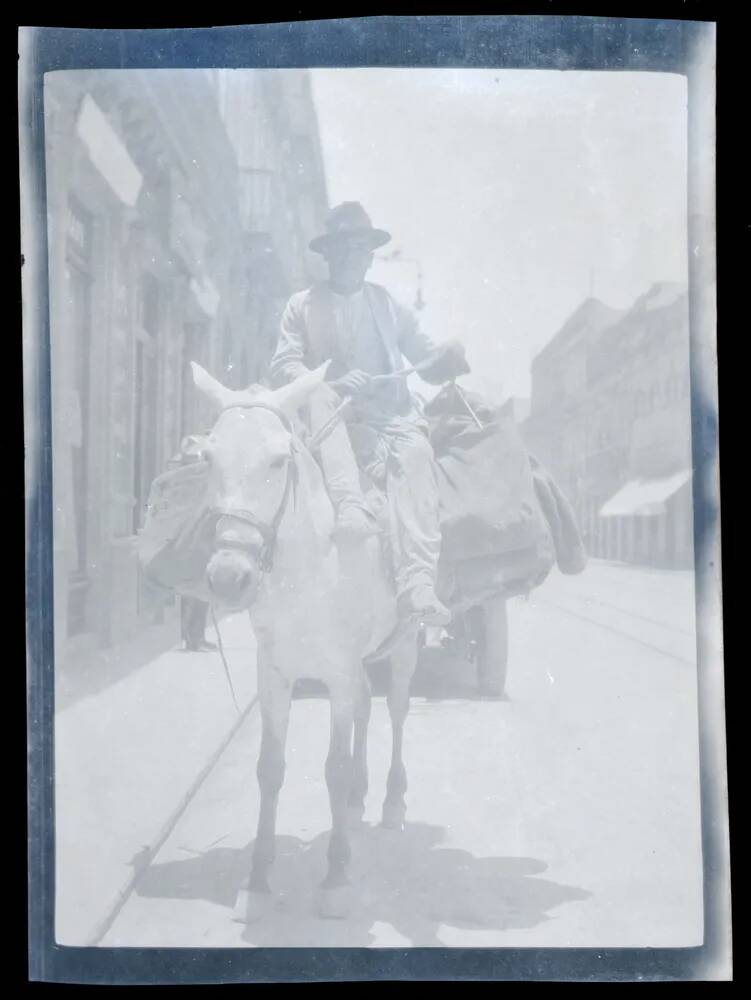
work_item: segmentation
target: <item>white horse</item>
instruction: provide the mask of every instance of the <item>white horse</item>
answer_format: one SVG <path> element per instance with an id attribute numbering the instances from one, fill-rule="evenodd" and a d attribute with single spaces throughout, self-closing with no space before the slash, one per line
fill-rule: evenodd
<path id="1" fill-rule="evenodd" d="M 389 652 L 392 668 L 388 705 L 392 726 L 392 755 L 382 816 L 384 826 L 402 828 L 405 816 L 406 775 L 402 755 L 403 726 L 409 709 L 409 686 L 417 663 L 417 625 L 399 631 L 395 597 L 377 537 L 346 543 L 333 541 L 334 513 L 319 466 L 291 425 L 296 413 L 323 380 L 327 364 L 278 390 L 235 391 L 227 388 L 193 362 L 194 384 L 218 406 L 220 413 L 209 439 L 207 455 L 210 462 L 209 501 L 217 516 L 213 553 L 207 567 L 207 583 L 216 606 L 232 610 L 249 609 L 258 644 L 258 690 L 262 721 L 262 739 L 257 774 L 260 790 L 260 810 L 247 896 L 241 897 L 245 920 L 260 917 L 271 899 L 268 877 L 274 854 L 277 803 L 285 772 L 285 746 L 293 685 L 298 678 L 315 679 L 327 685 L 331 710 L 330 745 L 325 767 L 332 819 L 327 873 L 321 887 L 319 909 L 324 916 L 343 917 L 348 911 L 349 820 L 362 817 L 368 782 L 366 752 L 371 693 L 362 661 L 393 634 L 400 636 Z"/>

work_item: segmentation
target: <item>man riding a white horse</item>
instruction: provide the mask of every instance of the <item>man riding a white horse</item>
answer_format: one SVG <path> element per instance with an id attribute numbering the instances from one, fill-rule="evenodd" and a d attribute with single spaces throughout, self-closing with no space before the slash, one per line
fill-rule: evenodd
<path id="1" fill-rule="evenodd" d="M 263 730 L 257 768 L 260 796 L 258 823 L 247 890 L 237 903 L 246 920 L 264 914 L 272 897 L 268 876 L 274 858 L 277 803 L 285 772 L 285 747 L 294 683 L 306 677 L 327 686 L 331 708 L 329 748 L 325 769 L 332 819 L 327 873 L 320 890 L 320 913 L 342 917 L 349 907 L 350 821 L 362 817 L 368 785 L 367 750 L 370 691 L 363 660 L 387 649 L 392 668 L 387 702 L 392 732 L 391 757 L 382 812 L 384 827 L 403 828 L 407 779 L 403 756 L 403 728 L 409 709 L 409 686 L 416 666 L 418 622 L 443 623 L 450 617 L 434 593 L 440 545 L 437 472 L 424 421 L 407 389 L 401 354 L 418 365 L 421 376 L 440 383 L 467 369 L 461 348 L 438 348 L 417 330 L 415 320 L 380 287 L 363 282 L 375 248 L 390 237 L 373 227 L 361 207 L 350 202 L 330 213 L 326 235 L 312 244 L 329 262 L 330 280 L 292 298 L 284 314 L 281 337 L 272 365 L 273 388 L 228 389 L 194 363 L 195 383 L 219 412 L 205 446 L 206 482 L 195 530 L 200 563 L 211 548 L 203 576 L 211 604 L 220 609 L 249 609 L 257 644 L 258 689 Z M 387 498 L 392 561 L 374 536 L 377 524 L 362 495 L 355 453 Z M 334 422 L 330 436 L 303 440 L 296 419 L 307 408 L 313 430 L 323 429 L 344 399 L 352 399 L 345 423 Z"/>
<path id="2" fill-rule="evenodd" d="M 415 315 L 394 300 L 384 288 L 364 280 L 373 260 L 373 251 L 390 240 L 390 234 L 374 227 L 359 202 L 346 202 L 331 210 L 325 224 L 326 232 L 313 240 L 309 246 L 327 260 L 329 280 L 292 296 L 282 316 L 280 340 L 271 363 L 272 384 L 281 386 L 329 360 L 328 379 L 309 399 L 310 422 L 313 432 L 325 426 L 345 398 L 352 398 L 343 418 L 320 444 L 320 458 L 329 494 L 337 512 L 336 531 L 340 537 L 365 538 L 375 532 L 375 522 L 361 491 L 359 468 L 364 468 L 387 495 L 394 540 L 399 616 L 433 625 L 448 624 L 451 614 L 436 596 L 436 576 L 440 550 L 439 501 L 435 462 L 427 431 L 428 426 L 407 386 L 402 356 L 417 367 L 423 380 L 439 384 L 468 370 L 462 347 L 454 342 L 439 349 L 418 327 Z"/>

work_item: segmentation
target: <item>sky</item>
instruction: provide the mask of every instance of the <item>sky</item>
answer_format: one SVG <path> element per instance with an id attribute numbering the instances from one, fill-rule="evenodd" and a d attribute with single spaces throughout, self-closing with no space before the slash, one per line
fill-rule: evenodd
<path id="1" fill-rule="evenodd" d="M 498 395 L 528 397 L 530 360 L 590 294 L 616 308 L 626 308 L 657 281 L 687 282 L 686 147 L 687 94 L 684 77 L 661 73 L 366 68 L 311 70 L 331 206 L 345 200 L 360 200 L 376 226 L 392 233 L 393 239 L 377 256 L 399 250 L 402 262 L 377 260 L 369 276 L 408 304 L 414 303 L 419 268 L 426 306 L 420 315 L 422 328 L 439 342 L 454 336 L 464 341 L 473 371 L 461 384 Z"/>

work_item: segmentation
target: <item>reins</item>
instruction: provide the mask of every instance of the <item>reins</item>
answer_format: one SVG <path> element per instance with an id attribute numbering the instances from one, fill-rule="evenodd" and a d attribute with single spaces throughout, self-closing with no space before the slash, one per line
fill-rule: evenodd
<path id="1" fill-rule="evenodd" d="M 216 632 L 218 649 L 223 665 L 228 684 L 231 692 L 232 698 L 238 713 L 241 714 L 241 709 L 237 700 L 230 673 L 228 663 L 226 657 L 213 602 L 211 602 L 210 608 L 213 625 Z"/>

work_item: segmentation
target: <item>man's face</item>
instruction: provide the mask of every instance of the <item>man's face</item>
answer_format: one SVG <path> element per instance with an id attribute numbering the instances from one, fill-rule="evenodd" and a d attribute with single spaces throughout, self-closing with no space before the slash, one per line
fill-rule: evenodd
<path id="1" fill-rule="evenodd" d="M 346 237 L 335 242 L 327 249 L 326 258 L 332 284 L 346 289 L 357 288 L 363 283 L 365 276 L 373 261 L 373 253 L 368 239 L 360 237 Z"/>

